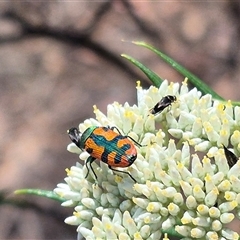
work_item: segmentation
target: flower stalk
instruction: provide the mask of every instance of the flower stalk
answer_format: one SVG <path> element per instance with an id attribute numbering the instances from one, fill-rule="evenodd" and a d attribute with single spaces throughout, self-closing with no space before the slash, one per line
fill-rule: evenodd
<path id="1" fill-rule="evenodd" d="M 54 192 L 65 199 L 63 206 L 75 207 L 73 215 L 64 220 L 67 224 L 76 225 L 79 235 L 89 239 L 159 239 L 164 236 L 167 240 L 167 234 L 188 238 L 205 239 L 238 239 L 239 235 L 236 230 L 229 228 L 228 224 L 237 220 L 240 215 L 240 162 L 236 155 L 235 164 L 229 166 L 224 147 L 233 149 L 232 154 L 238 154 L 240 150 L 240 146 L 237 140 L 239 125 L 239 107 L 233 107 L 230 101 L 225 106 L 221 101 L 213 100 L 210 94 L 203 95 L 195 88 L 189 91 L 186 79 L 182 84 L 176 83 L 170 83 L 166 80 L 157 88 L 152 86 L 148 89 L 142 89 L 139 81 L 137 85 L 138 105 L 130 106 L 127 102 L 123 105 L 115 103 L 108 105 L 106 116 L 95 105 L 94 110 L 97 119 L 88 119 L 79 125 L 79 131 L 82 132 L 91 126 L 116 126 L 125 135 L 131 136 L 134 140 L 140 143 L 142 147 L 136 146 L 138 154 L 134 164 L 122 170 L 129 172 L 138 183 L 134 183 L 126 174 L 114 172 L 108 168 L 107 164 L 96 160 L 92 165 L 98 177 L 96 181 L 92 172 L 85 180 L 86 168 L 84 162 L 90 154 L 77 148 L 75 144 L 70 143 L 67 149 L 72 153 L 79 154 L 80 162 L 68 169 L 65 183 L 58 184 Z M 155 115 L 151 114 L 149 110 L 166 95 L 174 95 L 178 99 L 160 113 Z"/>

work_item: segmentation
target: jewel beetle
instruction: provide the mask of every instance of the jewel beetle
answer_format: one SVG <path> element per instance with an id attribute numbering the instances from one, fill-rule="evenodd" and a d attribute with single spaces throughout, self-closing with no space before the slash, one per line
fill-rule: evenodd
<path id="1" fill-rule="evenodd" d="M 97 180 L 97 176 L 92 167 L 92 163 L 97 159 L 107 164 L 110 169 L 117 172 L 121 172 L 127 174 L 131 177 L 134 182 L 137 181 L 132 177 L 130 173 L 112 168 L 113 167 L 127 167 L 133 164 L 137 157 L 137 151 L 134 143 L 139 146 L 142 146 L 129 136 L 125 136 L 121 134 L 119 130 L 115 127 L 107 127 L 91 126 L 82 133 L 75 127 L 72 128 L 67 131 L 70 138 L 73 143 L 82 150 L 87 151 L 90 155 L 87 160 L 86 163 L 87 172 L 86 177 L 89 175 L 89 170 L 88 163 L 94 175 Z M 118 132 L 114 131 L 115 128 Z"/>
<path id="2" fill-rule="evenodd" d="M 169 106 L 174 102 L 177 100 L 176 96 L 170 95 L 166 95 L 168 96 L 164 96 L 151 110 L 150 108 L 150 113 L 154 114 L 154 115 L 158 113 L 161 113 L 165 108 Z"/>

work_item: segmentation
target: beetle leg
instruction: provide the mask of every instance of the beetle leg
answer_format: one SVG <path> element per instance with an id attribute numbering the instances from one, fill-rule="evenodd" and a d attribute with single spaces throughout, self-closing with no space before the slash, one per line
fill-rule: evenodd
<path id="1" fill-rule="evenodd" d="M 86 179 L 89 173 L 89 169 L 88 164 L 89 163 L 90 168 L 92 171 L 97 181 L 97 176 L 92 167 L 92 162 L 95 161 L 96 158 L 94 158 L 91 156 L 90 155 L 87 159 L 86 163 L 87 173 L 85 177 Z"/>
<path id="2" fill-rule="evenodd" d="M 111 127 L 109 127 L 110 129 L 114 131 L 115 128 L 119 134 L 122 135 L 119 129 L 115 126 Z"/>
<path id="3" fill-rule="evenodd" d="M 131 137 L 127 135 L 123 137 L 126 137 L 132 140 L 137 146 L 141 147 L 143 146 Z M 120 131 L 116 126 L 110 127 L 111 131 L 112 130 L 116 129 L 117 130 L 119 134 L 123 136 Z"/>
<path id="4" fill-rule="evenodd" d="M 124 173 L 128 175 L 129 175 L 129 178 L 130 176 L 132 180 L 136 183 L 137 182 L 132 176 L 129 172 L 119 170 L 115 169 L 114 169 L 109 165 L 107 166 L 113 171 Z"/>
<path id="5" fill-rule="evenodd" d="M 127 135 L 126 137 L 127 137 L 133 141 L 137 146 L 142 147 L 143 147 L 143 146 L 131 137 Z"/>

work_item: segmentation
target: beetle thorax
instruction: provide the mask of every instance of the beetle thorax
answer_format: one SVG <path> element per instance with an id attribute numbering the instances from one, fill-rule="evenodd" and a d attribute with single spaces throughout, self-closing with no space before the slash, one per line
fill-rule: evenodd
<path id="1" fill-rule="evenodd" d="M 82 133 L 80 143 L 81 148 L 84 149 L 86 140 L 90 137 L 92 133 L 97 127 L 98 126 L 92 126 L 88 128 Z"/>

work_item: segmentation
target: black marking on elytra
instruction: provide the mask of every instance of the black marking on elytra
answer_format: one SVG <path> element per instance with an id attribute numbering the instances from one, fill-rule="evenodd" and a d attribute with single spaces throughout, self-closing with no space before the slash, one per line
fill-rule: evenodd
<path id="1" fill-rule="evenodd" d="M 103 130 L 106 132 L 110 131 L 108 130 L 112 128 L 106 127 L 102 127 L 102 131 Z"/>
<path id="2" fill-rule="evenodd" d="M 101 160 L 105 163 L 109 162 L 108 161 L 108 154 L 109 154 L 106 150 L 105 152 L 105 148 L 104 151 L 101 156 Z"/>
<path id="3" fill-rule="evenodd" d="M 129 165 L 129 166 L 132 165 L 135 160 L 136 160 L 137 156 L 138 155 L 130 155 L 132 156 L 128 159 Z"/>
<path id="4" fill-rule="evenodd" d="M 111 141 L 107 140 L 104 136 L 98 135 L 92 135 L 93 140 L 96 144 L 104 149 L 103 154 L 102 152 L 101 160 L 106 163 L 108 162 L 108 155 L 112 153 L 112 152 L 116 153 L 115 157 L 114 158 L 114 163 L 117 164 L 121 163 L 121 158 L 122 156 L 125 152 L 126 151 L 131 148 L 131 145 L 127 143 L 119 148 L 117 146 L 117 142 L 122 139 L 125 139 L 126 137 L 127 136 L 118 135 L 114 137 Z"/>
<path id="5" fill-rule="evenodd" d="M 93 149 L 91 148 L 87 148 L 86 150 L 90 155 L 93 151 Z"/>
<path id="6" fill-rule="evenodd" d="M 119 164 L 121 161 L 122 153 L 118 152 L 116 152 L 116 157 L 115 155 L 114 162 L 115 164 Z M 121 149 L 125 151 L 124 152 L 132 147 L 131 146 L 130 144 L 126 144 L 122 146 Z"/>

